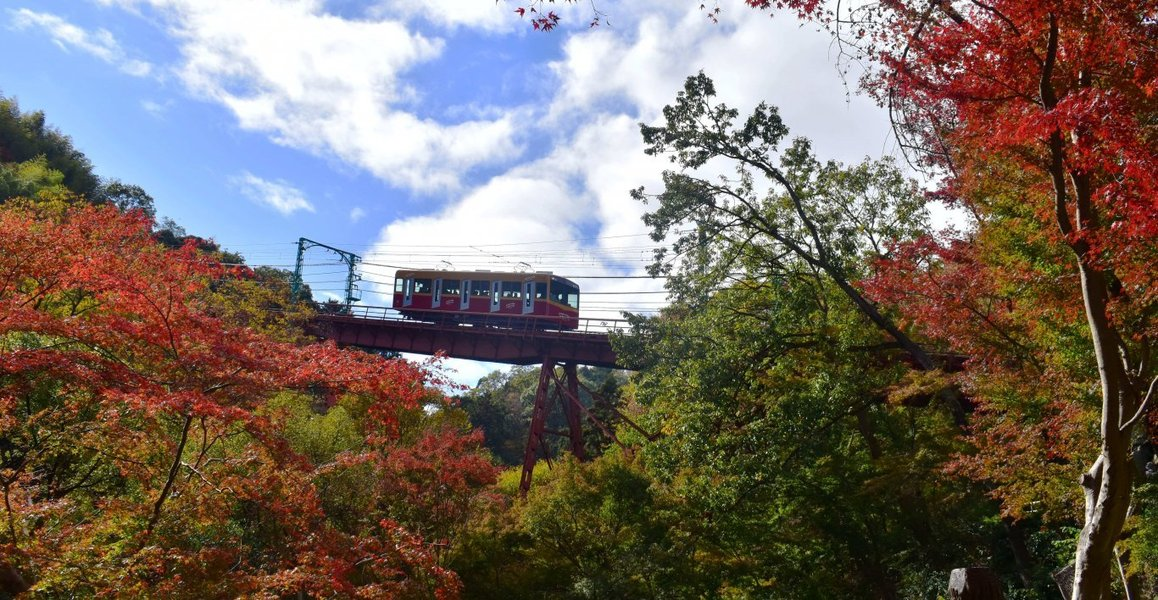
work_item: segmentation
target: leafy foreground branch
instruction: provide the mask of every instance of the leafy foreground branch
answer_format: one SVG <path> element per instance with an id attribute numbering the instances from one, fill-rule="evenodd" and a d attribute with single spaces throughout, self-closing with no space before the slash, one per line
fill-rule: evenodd
<path id="1" fill-rule="evenodd" d="M 454 532 L 486 498 L 481 491 L 494 480 L 495 470 L 456 412 L 428 387 L 439 379 L 418 365 L 324 344 L 293 342 L 301 333 L 264 333 L 242 323 L 283 327 L 246 308 L 246 296 L 266 297 L 256 286 L 246 293 L 250 272 L 223 269 L 214 257 L 188 245 L 175 251 L 154 241 L 150 218 L 142 213 L 68 202 L 12 200 L 0 206 L 0 487 L 5 525 L 0 531 L 2 591 L 58 597 L 124 596 L 129 597 L 450 597 L 461 591 L 460 581 L 440 563 Z"/>
<path id="2" fill-rule="evenodd" d="M 879 3 L 823 3 L 812 0 L 749 1 L 751 7 L 795 10 L 802 18 L 818 20 L 830 28 L 846 57 L 873 65 L 862 84 L 889 108 L 899 140 L 915 161 L 944 177 L 939 196 L 970 209 L 982 218 L 980 226 L 1000 228 L 1009 222 L 993 212 L 992 187 L 1018 180 L 1018 202 L 1003 207 L 1053 229 L 1047 235 L 1070 251 L 1068 276 L 1079 280 L 1068 303 L 1081 305 L 1092 371 L 1099 387 L 1097 454 L 1082 457 L 1088 467 L 1079 479 L 1084 499 L 1083 526 L 1073 561 L 1072 599 L 1095 600 L 1110 596 L 1115 574 L 1127 579 L 1124 592 L 1136 596 L 1117 560 L 1134 504 L 1136 448 L 1152 448 L 1156 437 L 1153 404 L 1147 405 L 1147 390 L 1156 376 L 1151 356 L 1154 334 L 1154 241 L 1158 233 L 1158 188 L 1158 139 L 1154 134 L 1158 72 L 1153 1 L 1139 0 L 1102 3 L 1061 0 L 999 0 L 988 2 L 901 0 Z M 1142 420 L 1150 421 L 1147 432 L 1135 433 Z"/>
<path id="3" fill-rule="evenodd" d="M 638 189 L 634 196 L 657 206 L 645 216 L 655 239 L 672 245 L 658 253 L 653 271 L 666 273 L 676 303 L 655 319 L 636 319 L 635 336 L 620 341 L 620 353 L 645 369 L 637 388 L 657 421 L 649 424 L 670 434 L 655 447 L 673 483 L 692 475 L 699 463 L 713 465 L 702 493 L 719 498 L 744 455 L 754 457 L 725 511 L 733 512 L 753 501 L 780 508 L 792 501 L 757 494 L 793 482 L 799 457 L 829 462 L 845 431 L 866 455 L 863 471 L 883 478 L 892 453 L 921 452 L 929 469 L 1001 502 L 997 507 L 974 498 L 956 506 L 978 519 L 998 519 L 1019 586 L 1046 595 L 1052 572 L 1066 563 L 1042 542 L 1073 548 L 1068 529 L 1082 522 L 1081 498 L 1073 493 L 1071 465 L 1088 457 L 1097 428 L 1086 381 L 1098 377 L 1095 347 L 1083 335 L 1082 281 L 1063 276 L 1071 242 L 1053 235 L 1024 201 L 1035 174 L 995 157 L 985 164 L 988 171 L 1009 173 L 1005 179 L 973 181 L 981 195 L 965 197 L 980 220 L 967 238 L 941 242 L 927 233 L 923 196 L 887 162 L 845 167 L 815 160 L 803 139 L 779 149 L 788 133 L 773 108 L 762 105 L 737 125 L 738 111 L 712 103 L 713 85 L 703 74 L 690 78 L 675 104 L 664 109 L 665 125 L 642 127 L 649 153 L 668 154 L 682 170 L 665 172 L 663 192 L 652 195 Z M 1153 574 L 1145 565 L 1155 550 L 1145 516 L 1153 511 L 1150 490 L 1142 480 L 1129 535 L 1137 537 L 1108 553 L 1120 574 L 1117 585 L 1144 590 Z M 1114 305 L 1121 357 L 1145 357 L 1153 306 L 1144 294 Z M 937 397 L 960 426 L 972 408 L 967 436 L 924 424 L 898 449 L 887 441 L 890 422 Z M 963 373 L 913 373 L 863 350 L 883 345 L 902 348 L 920 370 L 923 342 L 970 357 Z M 861 573 L 876 582 L 876 597 L 890 597 L 906 585 L 895 575 L 921 569 L 902 561 L 890 575 L 891 558 L 879 557 Z M 1117 270 L 1125 281 L 1145 281 L 1138 258 L 1153 253 L 1153 238 L 1135 237 Z M 930 492 L 885 488 L 873 488 L 903 505 L 921 504 Z M 1144 411 L 1136 400 L 1112 435 L 1127 435 Z M 951 552 L 964 557 L 981 548 L 960 538 Z M 1126 459 L 1127 478 L 1137 468 Z M 1043 535 L 1026 535 L 1036 525 Z"/>

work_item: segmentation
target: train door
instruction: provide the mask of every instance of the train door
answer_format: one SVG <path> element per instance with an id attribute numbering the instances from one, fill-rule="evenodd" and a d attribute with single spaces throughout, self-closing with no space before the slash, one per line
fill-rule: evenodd
<path id="1" fill-rule="evenodd" d="M 403 286 L 403 306 L 406 307 L 411 306 L 413 300 L 414 280 L 412 276 L 405 279 Z"/>
<path id="2" fill-rule="evenodd" d="M 501 300 L 500 295 L 502 286 L 502 282 L 499 280 L 491 281 L 491 291 L 490 312 L 497 312 L 501 306 Z"/>
<path id="3" fill-rule="evenodd" d="M 523 282 L 523 301 L 522 314 L 531 314 L 534 310 L 535 281 L 531 280 L 528 280 Z"/>
<path id="4" fill-rule="evenodd" d="M 443 288 L 443 279 L 439 278 L 435 279 L 434 278 L 433 287 L 431 308 L 440 308 L 442 290 Z"/>
<path id="5" fill-rule="evenodd" d="M 471 280 L 463 280 L 461 284 L 459 302 L 459 310 L 467 310 L 469 307 L 471 295 L 471 287 L 472 283 Z"/>

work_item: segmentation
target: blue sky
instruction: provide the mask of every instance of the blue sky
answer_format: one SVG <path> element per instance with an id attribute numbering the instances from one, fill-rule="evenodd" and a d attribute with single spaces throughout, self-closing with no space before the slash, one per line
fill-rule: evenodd
<path id="1" fill-rule="evenodd" d="M 660 283 L 639 279 L 580 279 L 585 276 L 640 275 L 650 253 L 639 206 L 627 191 L 642 184 L 655 189 L 667 161 L 643 156 L 637 123 L 654 123 L 688 76 L 702 69 L 715 80 L 722 100 L 745 111 L 762 100 L 778 106 L 793 134 L 812 138 L 819 156 L 850 162 L 894 151 L 884 112 L 864 97 L 846 95 L 827 36 L 782 15 L 775 18 L 747 9 L 740 0 L 720 0 L 721 22 L 710 23 L 697 0 L 600 1 L 608 24 L 590 29 L 591 4 L 556 6 L 564 25 L 550 34 L 535 32 L 513 12 L 519 2 L 481 0 L 0 0 L 0 94 L 18 99 L 23 110 L 40 110 L 92 160 L 99 175 L 143 186 L 156 200 L 158 214 L 246 256 L 251 264 L 292 265 L 299 236 L 364 255 L 364 302 L 377 305 L 394 269 L 380 265 L 505 269 L 520 263 L 577 278 L 585 291 L 584 316 L 615 316 L 618 309 L 650 310 L 660 305 L 662 294 L 607 294 L 661 290 Z M 311 255 L 309 276 L 318 290 L 338 288 L 331 258 Z M 465 381 L 482 368 L 466 366 Z"/>

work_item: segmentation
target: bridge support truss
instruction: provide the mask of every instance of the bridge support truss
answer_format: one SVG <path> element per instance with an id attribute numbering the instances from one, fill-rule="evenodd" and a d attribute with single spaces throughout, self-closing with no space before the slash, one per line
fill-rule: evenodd
<path id="1" fill-rule="evenodd" d="M 545 356 L 541 365 L 539 382 L 534 402 L 528 440 L 525 448 L 523 468 L 520 483 L 520 495 L 525 497 L 531 486 L 534 467 L 540 456 L 550 464 L 546 435 L 550 433 L 564 434 L 546 429 L 547 421 L 552 407 L 556 402 L 561 406 L 567 425 L 566 435 L 569 440 L 570 451 L 580 462 L 588 459 L 584 441 L 582 425 L 584 418 L 625 451 L 630 451 L 618 438 L 610 427 L 594 415 L 582 404 L 578 389 L 583 388 L 595 402 L 602 402 L 621 420 L 650 440 L 654 440 L 657 436 L 649 434 L 615 408 L 597 393 L 584 386 L 578 379 L 576 362 L 560 362 Z M 561 367 L 562 375 L 557 372 L 557 367 Z"/>
<path id="2" fill-rule="evenodd" d="M 525 448 L 522 474 L 520 484 L 520 494 L 525 497 L 530 488 L 533 475 L 533 469 L 541 454 L 549 463 L 550 457 L 547 451 L 546 436 L 546 425 L 551 406 L 556 402 L 560 403 L 566 419 L 571 452 L 578 460 L 586 460 L 580 414 L 583 408 L 578 395 L 579 384 L 576 363 L 562 363 L 563 375 L 561 379 L 556 372 L 557 361 L 549 357 L 544 359 L 541 365 L 539 382 L 534 402 L 528 440 Z"/>

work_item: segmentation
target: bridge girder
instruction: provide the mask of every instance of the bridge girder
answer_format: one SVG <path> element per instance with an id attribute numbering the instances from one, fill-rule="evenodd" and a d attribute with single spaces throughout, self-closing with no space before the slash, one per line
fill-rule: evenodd
<path id="1" fill-rule="evenodd" d="M 314 332 L 341 345 L 432 355 L 440 352 L 454 358 L 518 365 L 540 364 L 548 357 L 556 361 L 600 367 L 621 368 L 606 332 L 559 331 L 527 328 L 494 327 L 431 323 L 405 320 L 368 318 L 343 314 L 322 314 L 314 318 Z"/>

